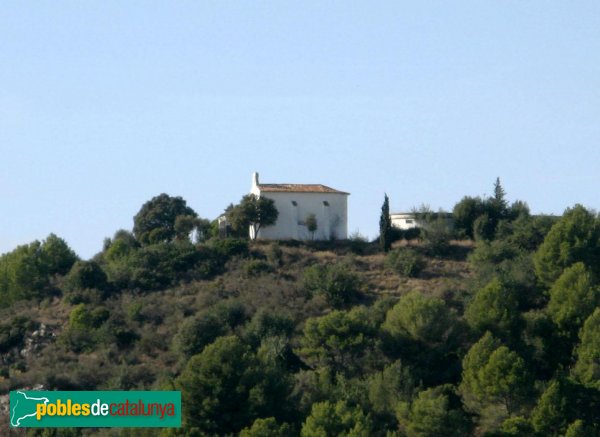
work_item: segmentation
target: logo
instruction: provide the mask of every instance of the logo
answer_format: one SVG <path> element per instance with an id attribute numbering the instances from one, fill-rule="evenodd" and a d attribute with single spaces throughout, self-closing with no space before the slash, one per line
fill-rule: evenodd
<path id="1" fill-rule="evenodd" d="M 181 427 L 181 393 L 177 391 L 10 391 L 10 427 L 172 427 Z"/>

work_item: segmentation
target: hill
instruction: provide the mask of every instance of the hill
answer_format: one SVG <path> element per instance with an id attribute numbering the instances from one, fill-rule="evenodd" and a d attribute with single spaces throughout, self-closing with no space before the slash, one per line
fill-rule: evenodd
<path id="1" fill-rule="evenodd" d="M 0 281 L 4 307 L 0 312 L 0 353 L 3 364 L 0 391 L 31 387 L 49 390 L 148 390 L 171 389 L 182 390 L 184 429 L 162 431 L 162 435 L 428 435 L 598 435 L 600 388 L 597 357 L 600 320 L 600 289 L 597 278 L 600 255 L 600 218 L 579 205 L 559 219 L 518 214 L 484 224 L 480 218 L 471 223 L 475 239 L 451 240 L 453 232 L 433 225 L 417 234 L 396 235 L 392 250 L 383 254 L 378 245 L 358 238 L 332 242 L 262 241 L 211 237 L 197 243 L 176 236 L 166 241 L 139 242 L 134 234 L 119 230 L 92 260 L 79 260 L 61 239 L 52 235 L 0 257 Z M 91 429 L 64 431 L 64 435 L 155 435 L 156 430 Z M 55 435 L 32 431 L 30 435 Z"/>

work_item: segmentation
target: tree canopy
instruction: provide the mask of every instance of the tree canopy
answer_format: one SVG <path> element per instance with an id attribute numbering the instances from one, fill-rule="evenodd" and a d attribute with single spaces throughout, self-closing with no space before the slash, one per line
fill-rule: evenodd
<path id="1" fill-rule="evenodd" d="M 384 196 L 384 201 L 382 205 L 379 223 L 379 241 L 381 249 L 385 252 L 387 252 L 390 250 L 392 241 L 392 228 L 390 212 L 389 205 L 389 199 L 386 193 Z"/>
<path id="2" fill-rule="evenodd" d="M 257 237 L 259 232 L 262 227 L 272 225 L 276 223 L 279 213 L 273 200 L 265 197 L 260 197 L 253 194 L 244 195 L 239 204 L 234 206 L 230 207 L 226 213 L 228 222 L 237 233 L 243 233 L 250 228 L 252 229 L 251 235 L 253 239 Z"/>
<path id="3" fill-rule="evenodd" d="M 552 227 L 534 256 L 534 260 L 537 276 L 543 284 L 549 287 L 557 280 L 565 269 L 578 262 L 582 262 L 593 270 L 596 274 L 600 273 L 600 222 L 596 216 L 579 204 L 574 207 L 567 209 L 561 219 L 556 223 Z"/>
<path id="4" fill-rule="evenodd" d="M 179 232 L 191 231 L 190 226 L 184 226 L 181 217 L 185 216 L 196 218 L 197 214 L 192 208 L 188 207 L 186 202 L 181 196 L 173 197 L 163 193 L 144 203 L 139 211 L 134 217 L 134 222 L 133 233 L 139 242 L 143 244 L 151 244 L 163 242 L 169 242 L 175 239 Z M 176 228 L 178 217 L 180 225 Z"/>
<path id="5" fill-rule="evenodd" d="M 584 384 L 600 390 L 600 308 L 596 308 L 593 314 L 587 318 L 580 333 L 580 337 L 581 341 L 576 350 L 577 361 L 571 372 L 577 380 Z"/>

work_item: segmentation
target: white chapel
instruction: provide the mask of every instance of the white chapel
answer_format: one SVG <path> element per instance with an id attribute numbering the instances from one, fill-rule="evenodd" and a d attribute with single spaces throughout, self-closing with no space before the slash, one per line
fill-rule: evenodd
<path id="1" fill-rule="evenodd" d="M 348 231 L 347 210 L 347 200 L 349 193 L 337 190 L 321 184 L 291 184 L 287 183 L 263 184 L 259 182 L 259 174 L 255 172 L 252 176 L 252 185 L 250 193 L 260 197 L 265 197 L 273 200 L 278 211 L 278 219 L 274 225 L 261 227 L 258 232 L 257 239 L 286 239 L 307 240 L 313 238 L 306 224 L 306 220 L 309 215 L 314 214 L 317 226 L 314 236 L 314 240 L 346 239 Z"/>

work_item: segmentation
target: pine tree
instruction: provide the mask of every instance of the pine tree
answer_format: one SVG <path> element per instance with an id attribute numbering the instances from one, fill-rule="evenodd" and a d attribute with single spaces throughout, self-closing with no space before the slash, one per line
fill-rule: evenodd
<path id="1" fill-rule="evenodd" d="M 392 240 L 392 228 L 390 215 L 389 208 L 389 199 L 386 193 L 384 196 L 384 202 L 381 209 L 381 213 L 379 225 L 380 229 L 380 245 L 383 251 L 386 252 L 390 251 Z"/>
<path id="2" fill-rule="evenodd" d="M 505 198 L 506 194 L 505 191 L 501 185 L 499 176 L 494 183 L 494 194 L 491 200 L 493 206 L 498 219 L 504 218 L 506 214 L 508 208 L 508 204 Z"/>

